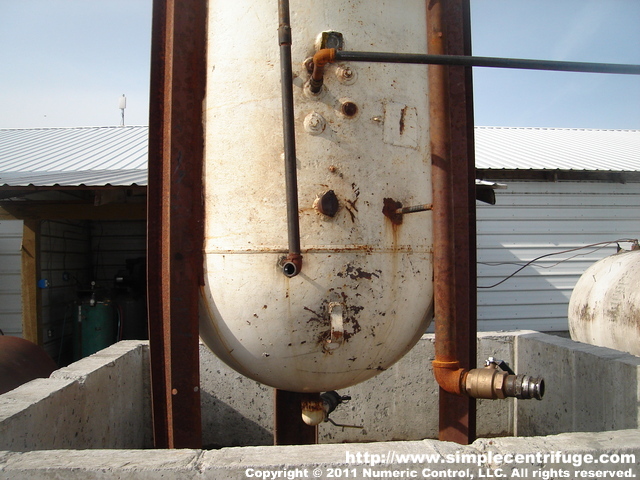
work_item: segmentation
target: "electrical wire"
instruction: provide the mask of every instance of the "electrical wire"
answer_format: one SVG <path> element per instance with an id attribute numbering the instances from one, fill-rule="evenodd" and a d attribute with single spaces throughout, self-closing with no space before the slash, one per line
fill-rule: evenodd
<path id="1" fill-rule="evenodd" d="M 491 266 L 498 266 L 513 265 L 526 267 L 527 266 L 534 266 L 538 268 L 550 269 L 560 264 L 570 260 L 579 256 L 582 256 L 594 253 L 602 249 L 607 247 L 609 243 L 603 245 L 588 252 L 581 253 L 568 257 L 550 265 L 546 265 L 537 263 L 535 259 L 529 262 L 508 262 L 510 261 L 502 262 L 476 262 L 480 265 Z M 587 248 L 590 246 L 580 247 L 581 248 Z M 562 251 L 557 253 L 563 253 Z"/>
<path id="2" fill-rule="evenodd" d="M 534 265 L 539 260 L 550 256 L 568 253 L 588 248 L 599 247 L 592 251 L 597 251 L 608 245 L 617 244 L 620 251 L 619 243 L 632 243 L 634 247 L 638 247 L 638 239 L 629 239 L 625 238 L 612 241 L 602 242 L 595 243 L 561 251 L 545 254 L 537 257 L 523 264 L 517 262 L 487 263 L 479 262 L 480 264 L 484 264 L 490 266 L 496 266 L 510 264 L 522 265 L 521 267 L 500 281 L 490 286 L 479 286 L 476 288 L 488 289 L 493 288 L 505 282 L 509 279 L 513 277 L 525 268 L 531 265 Z M 550 268 L 582 254 L 579 254 L 562 260 L 551 266 L 545 267 L 543 268 Z"/>

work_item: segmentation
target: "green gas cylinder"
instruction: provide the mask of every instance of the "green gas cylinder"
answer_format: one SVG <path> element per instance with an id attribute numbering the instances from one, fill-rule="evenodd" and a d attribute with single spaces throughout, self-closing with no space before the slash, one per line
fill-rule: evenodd
<path id="1" fill-rule="evenodd" d="M 78 303 L 76 319 L 74 331 L 75 343 L 75 360 L 83 358 L 99 351 L 113 344 L 117 341 L 117 324 L 114 306 L 110 299 L 101 301 L 85 301 Z"/>

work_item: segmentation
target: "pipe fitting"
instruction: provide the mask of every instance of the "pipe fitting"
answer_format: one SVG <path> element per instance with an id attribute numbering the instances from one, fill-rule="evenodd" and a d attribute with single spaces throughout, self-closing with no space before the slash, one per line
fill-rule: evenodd
<path id="1" fill-rule="evenodd" d="M 432 362 L 435 379 L 441 388 L 446 391 L 453 394 L 458 395 L 465 393 L 464 383 L 467 371 L 460 367 L 459 361 L 442 361 L 437 359 Z"/>
<path id="2" fill-rule="evenodd" d="M 505 391 L 508 397 L 514 397 L 520 399 L 534 399 L 541 400 L 545 392 L 545 383 L 543 378 L 539 376 L 535 377 L 528 375 L 509 375 L 505 382 Z"/>
<path id="3" fill-rule="evenodd" d="M 351 400 L 351 397 L 347 395 L 341 396 L 337 391 L 329 391 L 320 395 L 319 399 L 315 400 L 306 400 L 302 402 L 302 418 L 305 423 L 310 426 L 315 426 L 323 422 L 328 421 L 332 422 L 329 416 L 340 404 L 345 403 Z"/>
<path id="4" fill-rule="evenodd" d="M 544 394 L 545 388 L 543 377 L 534 377 L 527 375 L 516 375 L 500 369 L 496 363 L 491 362 L 486 367 L 479 369 L 473 369 L 468 372 L 465 377 L 465 393 L 473 398 L 496 399 L 503 399 L 509 397 L 514 397 L 520 399 L 536 399 L 541 400 Z"/>
<path id="5" fill-rule="evenodd" d="M 313 204 L 313 208 L 318 212 L 328 217 L 334 217 L 337 213 L 340 207 L 338 198 L 333 190 L 329 190 L 318 194 L 318 195 Z"/>
<path id="6" fill-rule="evenodd" d="M 466 394 L 474 398 L 497 399 L 503 399 L 507 397 L 505 390 L 506 379 L 509 375 L 508 373 L 498 369 L 496 364 L 491 364 L 486 367 L 479 369 L 473 369 L 468 372 L 465 379 L 465 390 Z"/>
<path id="7" fill-rule="evenodd" d="M 282 271 L 285 276 L 290 278 L 295 276 L 299 274 L 301 270 L 302 266 L 302 255 L 294 253 L 289 253 L 289 255 L 284 258 L 282 265 Z"/>
<path id="8" fill-rule="evenodd" d="M 304 423 L 310 426 L 316 426 L 325 421 L 327 415 L 325 409 L 323 400 L 319 398 L 312 400 L 306 399 L 302 401 L 301 406 L 302 419 Z"/>
<path id="9" fill-rule="evenodd" d="M 323 86 L 324 70 L 324 66 L 328 63 L 332 63 L 335 61 L 336 53 L 336 48 L 325 48 L 317 51 L 313 58 L 313 70 L 309 82 L 310 91 L 314 94 L 319 94 Z"/>

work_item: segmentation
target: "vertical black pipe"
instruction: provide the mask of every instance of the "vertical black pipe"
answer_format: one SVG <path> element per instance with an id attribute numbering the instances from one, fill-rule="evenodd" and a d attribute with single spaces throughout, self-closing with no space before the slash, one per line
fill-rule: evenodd
<path id="1" fill-rule="evenodd" d="M 298 196 L 296 162 L 293 89 L 293 80 L 291 56 L 291 46 L 292 40 L 290 23 L 289 0 L 279 0 L 279 27 L 278 32 L 280 51 L 282 102 L 286 193 L 289 257 L 284 267 L 284 274 L 291 277 L 299 273 L 301 258 L 298 206 Z"/>
<path id="2" fill-rule="evenodd" d="M 291 60 L 291 34 L 289 4 L 289 0 L 279 0 L 279 27 L 278 31 L 280 51 L 284 147 L 288 238 L 289 254 L 283 266 L 283 273 L 290 278 L 299 273 L 301 266 L 301 258 L 298 207 L 294 114 L 292 65 Z M 274 399 L 274 444 L 279 445 L 310 444 L 317 443 L 317 427 L 309 427 L 302 421 L 301 412 L 301 404 L 305 394 L 284 391 L 276 389 Z"/>

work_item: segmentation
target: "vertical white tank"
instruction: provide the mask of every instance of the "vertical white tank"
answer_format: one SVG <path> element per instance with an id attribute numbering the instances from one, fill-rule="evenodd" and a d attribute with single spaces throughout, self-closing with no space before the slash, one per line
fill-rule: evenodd
<path id="1" fill-rule="evenodd" d="M 630 251 L 623 251 L 600 260 L 587 269 L 575 286 L 569 304 L 569 326 L 572 339 L 578 341 L 628 352 L 640 356 L 640 249 Z"/>
<path id="2" fill-rule="evenodd" d="M 305 90 L 309 75 L 303 63 L 316 52 L 324 32 L 340 32 L 345 50 L 427 53 L 425 0 L 380 1 L 360 0 L 327 0 L 315 2 L 291 0 L 291 16 L 300 226 L 303 266 L 300 274 L 289 279 L 279 266 L 288 249 L 285 198 L 278 34 L 278 1 L 270 0 L 233 2 L 210 0 L 208 81 L 206 105 L 205 226 L 205 286 L 202 293 L 201 336 L 207 345 L 232 368 L 264 384 L 289 391 L 314 392 L 343 388 L 362 381 L 388 368 L 411 348 L 423 334 L 432 317 L 432 252 L 431 213 L 405 214 L 401 225 L 394 225 L 382 212 L 386 197 L 407 206 L 431 202 L 427 83 L 427 67 L 374 64 L 339 64 L 326 66 L 324 91 L 317 97 Z M 331 191 L 324 199 L 329 205 L 337 198 L 338 210 L 333 217 L 321 213 L 313 206 L 320 194 Z M 324 34 L 325 41 L 339 41 L 340 34 Z"/>

